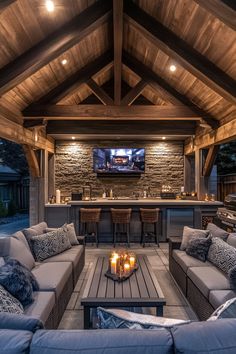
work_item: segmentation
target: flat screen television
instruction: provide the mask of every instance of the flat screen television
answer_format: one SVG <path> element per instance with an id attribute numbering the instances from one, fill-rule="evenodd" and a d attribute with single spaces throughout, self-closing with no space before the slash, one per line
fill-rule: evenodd
<path id="1" fill-rule="evenodd" d="M 95 173 L 102 174 L 137 174 L 145 172 L 145 148 L 93 148 L 93 169 Z"/>

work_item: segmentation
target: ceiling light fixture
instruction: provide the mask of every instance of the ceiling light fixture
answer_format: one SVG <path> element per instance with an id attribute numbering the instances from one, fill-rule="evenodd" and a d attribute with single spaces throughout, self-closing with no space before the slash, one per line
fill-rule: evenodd
<path id="1" fill-rule="evenodd" d="M 166 138 L 167 137 L 162 137 L 162 140 L 165 140 Z"/>
<path id="2" fill-rule="evenodd" d="M 175 72 L 176 70 L 176 66 L 172 64 L 173 65 L 170 65 L 169 69 L 171 72 Z"/>
<path id="3" fill-rule="evenodd" d="M 72 138 L 72 140 L 75 140 L 76 139 L 73 135 Z"/>
<path id="4" fill-rule="evenodd" d="M 67 59 L 63 59 L 61 62 L 62 65 L 66 65 L 67 63 Z"/>
<path id="5" fill-rule="evenodd" d="M 45 3 L 46 8 L 48 12 L 53 12 L 54 10 L 54 2 L 51 0 L 47 0 Z"/>

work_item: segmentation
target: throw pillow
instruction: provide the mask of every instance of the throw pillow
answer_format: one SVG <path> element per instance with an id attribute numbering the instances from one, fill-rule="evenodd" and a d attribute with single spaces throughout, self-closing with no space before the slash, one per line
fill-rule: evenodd
<path id="1" fill-rule="evenodd" d="M 68 237 L 65 228 L 59 228 L 54 231 L 49 232 L 41 235 L 35 236 L 32 237 L 31 240 L 33 248 L 34 253 L 37 261 L 42 261 L 50 257 L 60 253 L 72 247 L 71 246 L 71 245 Z"/>
<path id="2" fill-rule="evenodd" d="M 209 248 L 207 259 L 222 271 L 228 274 L 229 270 L 235 266 L 236 266 L 236 249 L 233 247 L 229 245 L 224 241 L 221 239 L 217 237 L 213 237 L 212 239 L 212 243 Z"/>
<path id="3" fill-rule="evenodd" d="M 5 264 L 7 264 L 11 266 L 16 268 L 16 270 L 19 269 L 24 273 L 25 277 L 29 279 L 29 280 L 32 285 L 33 290 L 35 291 L 39 291 L 39 285 L 33 273 L 26 267 L 17 260 L 12 258 L 7 258 Z"/>
<path id="4" fill-rule="evenodd" d="M 4 313 L 0 311 L 0 329 L 8 329 L 26 331 L 30 331 L 34 333 L 39 329 L 43 329 L 44 327 L 42 322 L 40 319 L 32 317 L 33 316 L 24 315 L 26 314 L 21 315 L 14 313 Z"/>
<path id="5" fill-rule="evenodd" d="M 25 269 L 17 264 L 13 264 L 7 263 L 0 268 L 0 284 L 9 292 L 20 301 L 23 306 L 33 303 L 33 287 L 29 278 L 26 274 Z"/>
<path id="6" fill-rule="evenodd" d="M 159 329 L 164 327 L 169 328 L 175 325 L 182 324 L 190 322 L 190 321 L 171 319 L 162 317 L 158 317 L 149 315 L 139 314 L 123 310 L 117 309 L 109 309 L 109 310 L 99 307 L 98 306 L 97 312 L 99 320 L 99 328 L 106 329 L 124 328 L 133 329 Z"/>
<path id="7" fill-rule="evenodd" d="M 2 286 L 0 284 L 0 312 L 5 312 L 19 314 L 23 314 L 24 310 L 22 304 L 14 297 Z"/>
<path id="8" fill-rule="evenodd" d="M 207 258 L 208 251 L 212 241 L 211 238 L 211 236 L 206 237 L 208 238 L 201 238 L 191 239 L 188 244 L 186 249 L 186 253 L 191 256 L 201 261 L 205 262 Z"/>
<path id="9" fill-rule="evenodd" d="M 67 234 L 69 238 L 70 242 L 72 246 L 74 245 L 78 245 L 79 243 L 77 239 L 76 233 L 75 230 L 74 225 L 72 222 L 71 224 L 68 224 L 66 225 L 67 229 Z"/>
<path id="10" fill-rule="evenodd" d="M 209 235 L 209 231 L 208 230 L 204 230 L 191 228 L 187 226 L 185 226 L 183 231 L 182 244 L 181 242 L 180 250 L 185 250 L 188 244 L 188 243 L 191 239 L 200 238 L 205 238 Z"/>
<path id="11" fill-rule="evenodd" d="M 212 314 L 208 319 L 207 321 L 211 321 L 219 319 L 228 318 L 236 318 L 236 297 L 227 301 L 223 304 L 218 307 Z"/>
<path id="12" fill-rule="evenodd" d="M 230 245 L 234 247 L 235 249 L 236 247 L 236 233 L 230 233 L 228 237 L 226 242 Z"/>
<path id="13" fill-rule="evenodd" d="M 215 225 L 216 224 L 210 223 L 209 222 L 206 229 L 210 231 L 210 233 L 212 236 L 213 237 L 218 237 L 224 240 L 225 241 L 227 240 L 229 233 Z"/>

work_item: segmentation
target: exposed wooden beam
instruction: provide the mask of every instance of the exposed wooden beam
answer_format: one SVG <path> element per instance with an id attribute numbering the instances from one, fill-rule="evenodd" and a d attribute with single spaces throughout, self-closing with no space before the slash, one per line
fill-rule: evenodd
<path id="1" fill-rule="evenodd" d="M 0 96 L 19 84 L 28 77 L 70 48 L 79 42 L 101 25 L 108 20 L 111 14 L 111 5 L 109 0 L 99 0 L 85 10 L 71 21 L 52 34 L 7 65 L 0 70 Z"/>
<path id="2" fill-rule="evenodd" d="M 230 7 L 221 0 L 194 0 L 198 5 L 202 7 L 216 17 L 226 25 L 230 27 L 234 30 L 236 30 L 236 12 Z M 234 0 L 230 2 L 235 2 Z"/>
<path id="3" fill-rule="evenodd" d="M 19 124 L 11 121 L 3 116 L 0 111 L 0 137 L 17 143 L 20 144 L 24 144 L 29 145 L 34 148 L 39 149 L 47 150 L 52 153 L 54 153 L 54 143 L 53 139 L 49 138 L 47 139 L 40 135 L 39 134 L 38 139 L 36 142 L 35 137 L 35 136 L 33 132 L 25 128 Z"/>
<path id="4" fill-rule="evenodd" d="M 91 122 L 89 121 L 71 121 L 63 120 L 61 121 L 49 121 L 47 127 L 47 134 L 56 135 L 62 135 L 68 134 L 69 136 L 78 134 L 80 138 L 81 136 L 95 138 L 99 136 L 110 139 L 120 137 L 120 139 L 125 138 L 134 139 L 138 136 L 146 140 L 148 136 L 153 136 L 157 135 L 162 136 L 173 135 L 182 137 L 194 134 L 196 121 L 179 121 L 178 124 L 171 124 L 167 121 L 137 121 L 117 120 L 119 121 L 111 120 L 100 120 Z"/>
<path id="5" fill-rule="evenodd" d="M 60 84 L 46 94 L 33 104 L 49 104 L 47 103 L 56 104 L 65 97 L 71 95 L 83 84 L 87 82 L 90 78 L 92 76 L 109 66 L 113 59 L 112 51 L 108 51 L 102 55 L 98 58 L 93 61 L 73 74 Z"/>
<path id="6" fill-rule="evenodd" d="M 47 121 L 43 120 L 45 119 L 43 119 L 38 118 L 40 119 L 32 120 L 28 120 L 24 121 L 23 125 L 25 129 L 26 128 L 45 127 L 47 125 Z"/>
<path id="7" fill-rule="evenodd" d="M 36 105 L 24 111 L 24 117 L 33 118 L 43 117 L 48 120 L 64 120 L 62 119 L 77 120 L 106 119 L 113 120 L 125 119 L 132 120 L 197 120 L 201 120 L 200 116 L 192 111 L 190 107 L 180 106 L 160 106 L 150 105 L 115 106 L 93 105 L 52 105 L 38 106 Z"/>
<path id="8" fill-rule="evenodd" d="M 15 0 L 0 0 L 0 12 L 1 12 L 7 7 L 13 3 L 17 1 Z"/>
<path id="9" fill-rule="evenodd" d="M 221 126 L 217 129 L 215 130 L 202 135 L 196 136 L 193 142 L 192 143 L 190 138 L 186 142 L 184 151 L 185 155 L 192 154 L 196 149 L 200 149 L 207 148 L 212 145 L 225 143 L 226 142 L 236 139 L 236 119 L 233 120 Z"/>
<path id="10" fill-rule="evenodd" d="M 202 173 L 204 177 L 209 177 L 211 173 L 219 148 L 219 145 L 214 145 L 210 147 L 207 154 Z"/>
<path id="11" fill-rule="evenodd" d="M 35 152 L 32 147 L 23 144 L 22 146 L 27 160 L 29 169 L 30 171 L 30 175 L 33 177 L 40 177 L 40 170 L 39 165 Z"/>
<path id="12" fill-rule="evenodd" d="M 89 79 L 86 83 L 87 85 L 100 101 L 105 105 L 113 105 L 114 103 L 114 102 L 110 96 L 105 92 L 103 88 L 98 85 L 93 79 Z"/>
<path id="13" fill-rule="evenodd" d="M 122 100 L 120 105 L 127 106 L 131 105 L 142 92 L 143 91 L 147 84 L 147 82 L 146 81 L 141 79 L 126 95 Z"/>
<path id="14" fill-rule="evenodd" d="M 113 25 L 114 47 L 114 103 L 119 106 L 121 99 L 121 89 L 122 67 L 122 53 L 123 31 L 123 0 L 113 0 Z"/>
<path id="15" fill-rule="evenodd" d="M 127 66 L 133 71 L 141 77 L 149 84 L 151 85 L 154 90 L 156 90 L 162 99 L 167 100 L 176 105 L 183 105 L 187 106 L 196 114 L 202 117 L 210 126 L 214 128 L 218 126 L 218 121 L 212 116 L 208 113 L 203 110 L 193 103 L 185 96 L 178 92 L 178 91 L 168 84 L 168 82 L 166 81 L 141 62 L 135 58 L 131 56 L 126 52 L 123 52 L 123 63 Z"/>
<path id="16" fill-rule="evenodd" d="M 229 101 L 234 104 L 236 103 L 236 82 L 223 71 L 201 54 L 198 52 L 187 43 L 155 19 L 149 15 L 140 8 L 131 0 L 127 0 L 124 7 L 127 15 L 126 20 L 137 29 L 150 41 L 168 55 L 174 59 L 187 70 L 203 82 L 213 90 Z"/>

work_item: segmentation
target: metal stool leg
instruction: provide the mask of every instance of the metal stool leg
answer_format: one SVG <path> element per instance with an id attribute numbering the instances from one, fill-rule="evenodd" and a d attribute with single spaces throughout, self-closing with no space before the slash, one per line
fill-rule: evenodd
<path id="1" fill-rule="evenodd" d="M 154 226 L 154 230 L 156 241 L 157 246 L 159 247 L 159 239 L 158 230 L 157 223 L 155 223 Z"/>
<path id="2" fill-rule="evenodd" d="M 96 246 L 98 249 L 98 223 L 96 223 L 96 235 L 95 233 Z"/>
<path id="3" fill-rule="evenodd" d="M 127 242 L 129 248 L 130 246 L 130 224 L 127 224 Z"/>
<path id="4" fill-rule="evenodd" d="M 113 245 L 115 249 L 116 246 L 116 225 L 114 222 L 113 227 Z"/>

